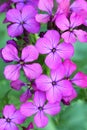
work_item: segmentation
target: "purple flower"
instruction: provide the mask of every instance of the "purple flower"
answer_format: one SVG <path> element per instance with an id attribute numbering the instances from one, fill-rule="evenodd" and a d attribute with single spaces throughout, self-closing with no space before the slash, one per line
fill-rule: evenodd
<path id="1" fill-rule="evenodd" d="M 19 128 L 15 125 L 18 124 L 22 124 L 25 120 L 26 119 L 25 116 L 24 117 L 18 109 L 17 111 L 14 105 L 6 105 L 3 110 L 3 116 L 5 117 L 1 118 L 0 119 L 0 130 L 19 130 Z"/>
<path id="2" fill-rule="evenodd" d="M 74 13 L 72 13 L 70 17 L 70 22 L 64 14 L 60 15 L 57 16 L 56 20 L 56 24 L 59 29 L 63 31 L 62 35 L 61 36 L 64 40 L 65 42 L 70 43 L 75 43 L 78 37 L 78 40 L 81 42 L 87 42 L 87 32 L 84 31 L 80 29 L 76 29 L 77 27 L 83 24 L 85 20 L 84 15 L 81 15 L 84 13 L 80 12 L 80 14 Z"/>
<path id="3" fill-rule="evenodd" d="M 58 32 L 54 30 L 50 30 L 43 36 L 45 37 L 38 39 L 40 40 L 37 40 L 36 46 L 40 54 L 47 54 L 45 61 L 46 64 L 49 68 L 54 69 L 58 67 L 58 66 L 61 62 L 61 58 L 65 59 L 69 58 L 73 55 L 74 51 L 74 49 L 72 45 L 71 44 L 63 43 L 60 44 L 59 42 L 60 40 L 60 36 Z"/>
<path id="4" fill-rule="evenodd" d="M 65 76 L 68 81 L 72 84 L 74 84 L 82 88 L 86 88 L 87 86 L 87 75 L 82 72 L 77 72 L 72 79 L 71 76 L 76 69 L 77 68 L 75 62 L 74 64 L 71 60 L 67 59 L 68 60 L 65 60 L 63 64 L 64 64 L 64 67 L 66 72 Z"/>
<path id="5" fill-rule="evenodd" d="M 42 69 L 39 63 L 29 63 L 37 59 L 38 57 L 38 52 L 34 46 L 32 45 L 27 46 L 24 48 L 23 48 L 21 56 L 21 58 L 18 57 L 18 51 L 16 47 L 11 44 L 7 44 L 3 50 L 2 51 L 3 58 L 8 61 L 15 61 L 18 63 L 13 65 L 7 65 L 9 66 L 5 67 L 4 74 L 6 78 L 6 79 L 10 80 L 14 80 L 12 81 L 19 79 L 20 75 L 20 70 L 22 67 L 24 71 L 26 76 L 30 79 L 34 79 L 39 76 L 42 72 Z"/>
<path id="6" fill-rule="evenodd" d="M 60 101 L 63 97 L 68 96 L 70 96 L 72 93 L 72 88 L 73 90 L 71 83 L 67 80 L 63 79 L 65 76 L 65 71 L 63 66 L 62 64 L 57 68 L 59 69 L 53 70 L 52 69 L 51 73 L 50 77 L 46 76 L 47 75 L 42 75 L 36 79 L 36 84 L 38 89 L 42 91 L 45 91 L 46 92 L 46 96 L 48 101 L 53 103 L 57 101 Z"/>
<path id="7" fill-rule="evenodd" d="M 40 0 L 10 0 L 14 3 L 16 3 L 16 8 L 20 10 L 26 5 L 31 5 L 35 7 L 36 8 L 38 4 L 38 1 Z"/>
<path id="8" fill-rule="evenodd" d="M 33 8 L 35 7 L 30 6 L 26 6 L 20 11 L 17 9 L 11 9 L 7 12 L 6 17 L 7 20 L 11 23 L 8 27 L 8 32 L 9 36 L 14 37 L 21 35 L 23 33 L 24 29 L 30 33 L 35 33 L 39 32 L 40 28 L 40 26 L 38 22 L 36 22 L 35 17 L 35 16 L 37 13 L 37 11 Z"/>
<path id="9" fill-rule="evenodd" d="M 52 10 L 54 5 L 53 4 L 53 0 L 39 0 L 38 7 L 39 9 L 47 13 L 43 14 L 38 14 L 36 15 L 36 19 L 37 21 L 42 23 L 46 23 L 52 19 Z"/>
<path id="10" fill-rule="evenodd" d="M 46 98 L 45 93 L 37 91 L 34 96 L 34 98 L 33 102 L 27 102 L 23 104 L 22 105 L 20 109 L 21 113 L 27 117 L 29 116 L 29 117 L 33 115 L 34 114 L 35 114 L 34 121 L 38 128 L 39 127 L 45 127 L 48 123 L 48 116 L 47 118 L 46 114 L 55 115 L 60 112 L 60 104 L 58 102 L 53 104 L 49 103 L 46 104 Z"/>
<path id="11" fill-rule="evenodd" d="M 8 2 L 4 2 L 4 3 L 0 5 L 0 13 L 8 11 L 11 7 L 11 2 L 10 1 Z"/>

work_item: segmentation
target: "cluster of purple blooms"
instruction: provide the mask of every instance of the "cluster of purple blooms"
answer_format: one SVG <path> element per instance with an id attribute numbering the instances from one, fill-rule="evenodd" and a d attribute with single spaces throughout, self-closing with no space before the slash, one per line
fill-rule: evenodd
<path id="1" fill-rule="evenodd" d="M 19 130 L 17 125 L 22 123 L 30 116 L 34 115 L 34 122 L 29 124 L 27 128 L 23 127 L 22 126 L 23 130 L 30 130 L 34 128 L 33 124 L 35 123 L 37 127 L 44 128 L 48 123 L 48 114 L 52 116 L 58 114 L 61 109 L 61 103 L 66 104 L 64 105 L 69 105 L 72 100 L 77 97 L 77 93 L 74 87 L 74 85 L 78 86 L 82 88 L 87 88 L 87 75 L 82 72 L 76 72 L 77 67 L 75 63 L 71 59 L 74 54 L 74 44 L 78 40 L 81 42 L 87 42 L 87 31 L 83 28 L 87 27 L 87 2 L 84 0 L 74 0 L 73 2 L 69 0 L 56 0 L 54 3 L 54 0 L 10 0 L 10 1 L 0 6 L 0 12 L 6 12 L 6 17 L 4 23 L 8 23 L 7 30 L 8 34 L 12 39 L 8 41 L 5 47 L 0 50 L 0 56 L 5 62 L 10 64 L 5 67 L 4 71 L 4 75 L 6 79 L 11 81 L 10 86 L 14 89 L 18 91 L 24 88 L 26 88 L 22 90 L 26 90 L 20 97 L 20 101 L 22 104 L 18 111 L 13 104 L 5 106 L 3 110 L 3 116 L 0 120 L 0 130 Z M 41 25 L 47 24 L 47 30 L 41 32 Z M 26 78 L 25 82 L 21 80 L 21 74 L 22 70 Z M 30 38 L 30 36 L 36 38 L 34 43 Z"/>

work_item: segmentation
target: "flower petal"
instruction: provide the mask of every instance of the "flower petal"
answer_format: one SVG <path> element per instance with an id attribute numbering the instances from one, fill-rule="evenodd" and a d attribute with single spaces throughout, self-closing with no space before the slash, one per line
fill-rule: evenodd
<path id="1" fill-rule="evenodd" d="M 53 53 L 52 52 L 46 56 L 45 63 L 50 69 L 56 69 L 59 65 L 61 63 L 61 59 L 60 56 L 56 53 L 57 52 Z"/>
<path id="2" fill-rule="evenodd" d="M 24 25 L 23 23 L 23 26 L 28 32 L 33 33 L 38 33 L 40 30 L 40 24 L 34 19 L 30 19 L 26 21 Z"/>
<path id="3" fill-rule="evenodd" d="M 87 32 L 84 31 L 79 29 L 80 30 L 74 30 L 74 32 L 77 36 L 77 39 L 81 42 L 87 42 Z"/>
<path id="4" fill-rule="evenodd" d="M 69 22 L 65 15 L 61 14 L 63 15 L 58 15 L 56 19 L 56 24 L 59 29 L 63 31 L 70 29 L 69 28 Z"/>
<path id="5" fill-rule="evenodd" d="M 42 91 L 46 91 L 50 88 L 52 87 L 51 81 L 52 82 L 50 78 L 49 77 L 45 75 L 41 75 L 41 76 L 37 78 L 35 82 L 37 86 L 38 89 Z"/>
<path id="6" fill-rule="evenodd" d="M 25 21 L 29 19 L 34 18 L 37 13 L 37 12 L 34 7 L 30 6 L 32 5 L 26 5 L 28 6 L 24 6 L 24 8 L 22 10 L 22 17 L 23 21 Z"/>
<path id="7" fill-rule="evenodd" d="M 7 12 L 6 16 L 7 20 L 14 23 L 20 23 L 21 19 L 21 14 L 19 10 L 15 9 L 11 9 Z"/>
<path id="8" fill-rule="evenodd" d="M 44 107 L 44 112 L 51 115 L 55 115 L 59 113 L 61 108 L 59 102 L 55 103 L 50 104 L 52 103 L 47 103 Z"/>
<path id="9" fill-rule="evenodd" d="M 39 53 L 44 54 L 46 54 L 50 52 L 52 48 L 52 44 L 50 42 L 47 38 L 39 38 L 36 43 L 36 47 L 39 52 Z"/>
<path id="10" fill-rule="evenodd" d="M 41 10 L 48 12 L 50 14 L 52 14 L 53 2 L 53 0 L 39 0 L 38 8 Z"/>
<path id="11" fill-rule="evenodd" d="M 0 122 L 0 130 L 4 130 L 5 129 L 7 124 L 6 119 L 2 119 L 1 117 Z"/>
<path id="12" fill-rule="evenodd" d="M 6 79 L 11 80 L 13 81 L 18 79 L 20 75 L 20 71 L 21 67 L 20 65 L 9 65 L 5 67 L 4 74 Z"/>
<path id="13" fill-rule="evenodd" d="M 34 121 L 37 126 L 37 127 L 41 128 L 45 127 L 48 123 L 48 117 L 46 117 L 44 113 L 40 111 L 41 112 L 38 112 L 34 118 Z"/>
<path id="14" fill-rule="evenodd" d="M 37 107 L 42 107 L 46 101 L 46 97 L 45 93 L 40 91 L 36 91 L 34 97 L 34 102 Z"/>
<path id="15" fill-rule="evenodd" d="M 73 83 L 82 88 L 86 88 L 87 86 L 87 74 L 86 76 L 83 72 L 79 72 L 73 77 L 72 82 Z"/>
<path id="16" fill-rule="evenodd" d="M 37 22 L 42 23 L 46 23 L 50 20 L 50 16 L 47 14 L 37 14 L 35 17 Z"/>
<path id="17" fill-rule="evenodd" d="M 71 58 L 73 56 L 74 52 L 74 47 L 70 44 L 65 43 L 61 43 L 57 48 L 58 51 L 57 52 L 61 58 L 66 59 Z"/>
<path id="18" fill-rule="evenodd" d="M 74 33 L 74 32 L 67 31 L 63 33 L 62 36 L 62 37 L 66 43 L 72 43 L 72 44 L 76 42 L 76 37 Z"/>
<path id="19" fill-rule="evenodd" d="M 2 50 L 2 55 L 5 60 L 10 61 L 14 61 L 12 60 L 18 61 L 19 59 L 18 55 L 18 51 L 15 46 L 14 46 L 11 44 L 7 44 Z"/>
<path id="20" fill-rule="evenodd" d="M 41 68 L 40 64 L 36 63 L 34 63 L 30 65 L 24 65 L 23 68 L 26 76 L 30 79 L 34 79 L 38 77 L 39 77 L 42 72 L 42 66 Z"/>
<path id="21" fill-rule="evenodd" d="M 50 103 L 54 103 L 58 101 L 59 102 L 60 102 L 62 98 L 62 94 L 61 93 L 57 87 L 58 86 L 55 86 L 51 87 L 47 92 L 46 90 L 46 95 L 47 99 Z"/>
<path id="22" fill-rule="evenodd" d="M 27 47 L 23 48 L 22 53 L 22 60 L 25 62 L 29 62 L 33 61 L 37 59 L 39 54 L 38 53 L 37 49 L 32 45 L 28 45 L 30 46 L 25 46 Z"/>
<path id="23" fill-rule="evenodd" d="M 14 105 L 6 105 L 3 110 L 3 114 L 5 118 L 10 118 L 11 120 L 14 113 L 15 113 L 16 109 Z"/>
<path id="24" fill-rule="evenodd" d="M 77 67 L 75 63 L 73 63 L 70 59 L 66 59 L 63 64 L 66 72 L 66 77 L 70 77 L 72 73 L 76 70 Z"/>
<path id="25" fill-rule="evenodd" d="M 24 115 L 23 116 L 19 110 L 16 110 L 12 117 L 13 118 L 12 121 L 13 122 L 16 124 L 22 124 L 25 120 L 26 119 Z"/>
<path id="26" fill-rule="evenodd" d="M 27 102 L 23 104 L 22 103 L 20 110 L 23 115 L 27 117 L 30 116 L 31 116 L 37 112 L 38 110 L 36 106 L 31 102 Z"/>
<path id="27" fill-rule="evenodd" d="M 23 32 L 23 28 L 21 24 L 15 23 L 13 24 L 8 26 L 7 31 L 8 31 L 8 35 L 12 37 L 16 37 L 21 35 Z"/>

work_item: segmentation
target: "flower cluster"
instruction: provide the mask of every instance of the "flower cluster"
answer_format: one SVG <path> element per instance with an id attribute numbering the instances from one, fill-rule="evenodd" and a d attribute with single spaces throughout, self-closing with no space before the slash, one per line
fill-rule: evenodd
<path id="1" fill-rule="evenodd" d="M 48 114 L 52 116 L 58 114 L 61 109 L 61 102 L 65 105 L 69 105 L 72 100 L 77 97 L 77 93 L 73 85 L 83 88 L 87 88 L 87 75 L 82 72 L 78 72 L 76 64 L 72 60 L 74 53 L 74 45 L 78 39 L 81 42 L 87 42 L 87 33 L 85 27 L 87 27 L 87 2 L 84 0 L 77 0 L 72 2 L 72 4 L 70 0 L 55 0 L 57 1 L 51 0 L 12 0 L 0 6 L 0 12 L 6 12 L 6 16 L 4 22 L 4 23 L 8 24 L 7 29 L 8 34 L 12 39 L 7 42 L 5 47 L 0 50 L 0 58 L 2 58 L 4 62 L 8 63 L 4 70 L 4 75 L 7 80 L 10 80 L 10 85 L 12 89 L 19 91 L 23 88 L 24 92 L 20 97 L 20 101 L 22 104 L 18 111 L 13 104 L 5 106 L 3 110 L 3 116 L 0 120 L 0 130 L 19 130 L 18 126 L 15 124 L 21 124 L 30 116 L 34 115 L 34 122 L 36 126 L 41 128 L 45 127 L 48 123 Z M 25 130 L 29 130 L 35 128 L 31 122 L 27 128 L 21 127 Z M 23 73 L 27 80 L 23 81 L 21 80 L 21 73 Z M 43 30 L 41 25 L 47 25 L 45 31 Z"/>

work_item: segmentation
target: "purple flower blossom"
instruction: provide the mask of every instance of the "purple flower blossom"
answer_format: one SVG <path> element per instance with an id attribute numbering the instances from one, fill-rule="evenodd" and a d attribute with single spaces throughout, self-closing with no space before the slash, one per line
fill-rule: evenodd
<path id="1" fill-rule="evenodd" d="M 20 11 L 17 9 L 11 9 L 7 12 L 6 17 L 7 20 L 11 23 L 8 27 L 8 32 L 9 36 L 14 37 L 21 35 L 23 33 L 24 29 L 30 33 L 35 33 L 39 32 L 40 28 L 40 26 L 38 22 L 36 22 L 35 17 L 35 16 L 37 13 L 37 11 L 33 8 L 35 7 L 30 6 L 26 6 Z"/>
<path id="2" fill-rule="evenodd" d="M 13 105 L 6 105 L 3 110 L 3 114 L 4 118 L 0 118 L 0 130 L 19 130 L 19 128 L 15 125 L 18 124 L 22 124 L 25 120 L 26 119 L 24 115 L 23 116 L 19 110 L 16 110 L 15 106 Z"/>
<path id="3" fill-rule="evenodd" d="M 34 121 L 38 128 L 39 127 L 45 127 L 48 123 L 48 116 L 47 118 L 46 114 L 55 115 L 60 112 L 60 106 L 59 102 L 53 104 L 49 103 L 46 104 L 45 101 L 46 103 L 46 98 L 45 93 L 37 91 L 34 96 L 34 98 L 33 102 L 27 102 L 23 104 L 22 105 L 20 109 L 21 113 L 27 117 L 29 116 L 29 117 L 33 115 L 34 114 L 35 114 Z"/>
<path id="4" fill-rule="evenodd" d="M 37 14 L 36 16 L 36 20 L 41 23 L 46 23 L 52 19 L 52 10 L 54 5 L 53 4 L 53 0 L 39 0 L 38 7 L 39 9 L 47 13 L 43 14 Z"/>
<path id="5" fill-rule="evenodd" d="M 31 5 L 35 7 L 36 8 L 38 4 L 38 1 L 40 0 L 12 0 L 12 2 L 16 4 L 16 8 L 20 10 L 26 5 Z"/>
<path id="6" fill-rule="evenodd" d="M 29 63 L 37 59 L 38 57 L 38 52 L 34 46 L 32 45 L 27 46 L 24 48 L 23 48 L 21 56 L 21 58 L 18 57 L 18 51 L 16 47 L 11 44 L 7 44 L 3 50 L 2 51 L 3 58 L 8 61 L 15 61 L 18 63 L 13 65 L 7 65 L 9 66 L 5 67 L 4 74 L 6 78 L 6 79 L 11 80 L 15 80 L 19 79 L 20 75 L 20 70 L 22 67 L 24 71 L 26 76 L 30 79 L 34 79 L 39 76 L 42 72 L 42 69 L 39 63 L 31 63 L 31 64 Z"/>
<path id="7" fill-rule="evenodd" d="M 67 80 L 63 79 L 65 75 L 65 71 L 63 66 L 62 64 L 57 68 L 59 69 L 53 70 L 52 69 L 51 73 L 50 77 L 46 76 L 47 75 L 42 75 L 36 79 L 36 84 L 38 89 L 42 91 L 45 91 L 46 92 L 46 96 L 48 101 L 53 103 L 57 101 L 60 101 L 63 97 L 70 96 L 72 93 L 72 88 L 73 90 L 71 83 Z"/>
<path id="8" fill-rule="evenodd" d="M 84 31 L 80 29 L 77 29 L 77 27 L 83 24 L 85 20 L 85 18 L 83 14 L 82 16 L 83 12 L 80 12 L 80 14 L 74 13 L 71 14 L 70 19 L 70 23 L 69 21 L 65 15 L 64 14 L 60 15 L 57 16 L 56 20 L 56 24 L 59 29 L 63 31 L 62 35 L 61 36 L 64 40 L 65 42 L 70 43 L 75 43 L 77 39 L 81 42 L 87 42 L 87 32 Z"/>
<path id="9" fill-rule="evenodd" d="M 47 54 L 45 61 L 46 64 L 49 68 L 54 69 L 58 67 L 58 66 L 61 62 L 61 58 L 65 59 L 69 58 L 73 55 L 74 51 L 74 49 L 72 45 L 71 44 L 63 43 L 59 44 L 60 38 L 60 36 L 58 32 L 54 30 L 49 30 L 44 36 L 44 37 L 37 40 L 36 46 L 40 54 Z"/>
<path id="10" fill-rule="evenodd" d="M 86 88 L 87 86 L 87 75 L 82 72 L 77 72 L 71 80 L 71 77 L 70 77 L 76 69 L 77 68 L 75 62 L 74 64 L 71 60 L 67 59 L 68 60 L 65 60 L 63 64 L 64 64 L 65 69 L 66 73 L 65 75 L 66 79 L 68 79 L 69 82 L 71 82 L 71 84 L 74 84 L 82 88 Z"/>

